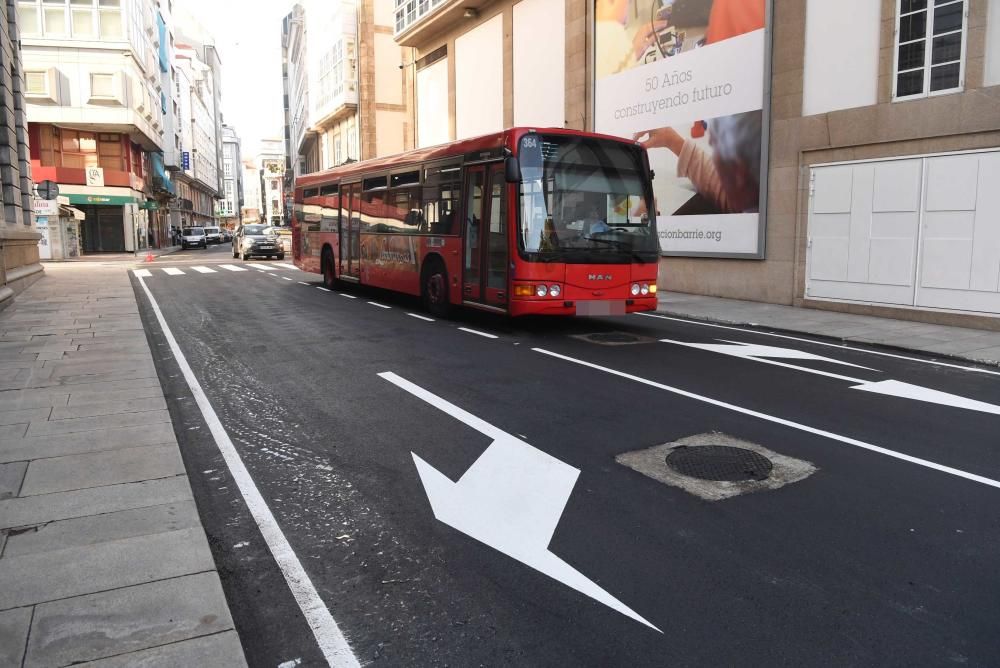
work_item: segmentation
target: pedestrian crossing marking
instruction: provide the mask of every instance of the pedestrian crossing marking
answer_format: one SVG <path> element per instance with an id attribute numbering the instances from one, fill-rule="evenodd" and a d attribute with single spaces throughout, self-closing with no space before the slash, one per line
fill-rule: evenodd
<path id="1" fill-rule="evenodd" d="M 132 271 L 136 277 L 143 277 L 147 278 L 152 276 L 152 273 L 147 269 L 138 269 Z"/>
<path id="2" fill-rule="evenodd" d="M 221 267 L 229 271 L 235 272 L 239 272 L 246 271 L 246 269 L 235 265 L 229 264 L 222 264 Z"/>
<path id="3" fill-rule="evenodd" d="M 293 270 L 297 270 L 298 268 L 292 264 L 286 263 L 275 263 L 274 267 L 275 266 Z"/>
<path id="4" fill-rule="evenodd" d="M 186 273 L 179 269 L 171 267 L 163 268 L 162 271 L 169 275 L 183 275 Z"/>
<path id="5" fill-rule="evenodd" d="M 194 266 L 190 267 L 197 272 L 204 274 L 211 273 L 216 273 L 216 270 L 208 267 L 202 266 Z"/>
<path id="6" fill-rule="evenodd" d="M 275 270 L 271 267 L 267 265 L 255 265 L 253 266 L 259 270 L 266 271 L 273 271 Z"/>

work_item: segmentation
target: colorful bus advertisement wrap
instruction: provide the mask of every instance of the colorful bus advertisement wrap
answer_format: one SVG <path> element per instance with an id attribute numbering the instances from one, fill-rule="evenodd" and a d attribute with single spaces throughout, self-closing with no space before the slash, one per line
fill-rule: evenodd
<path id="1" fill-rule="evenodd" d="M 766 166 L 762 164 L 767 131 L 763 112 L 766 44 L 766 0 L 596 0 L 594 37 L 595 107 L 595 131 L 638 140 L 647 148 L 653 171 L 661 252 L 667 255 L 763 258 L 761 199 L 765 189 Z"/>

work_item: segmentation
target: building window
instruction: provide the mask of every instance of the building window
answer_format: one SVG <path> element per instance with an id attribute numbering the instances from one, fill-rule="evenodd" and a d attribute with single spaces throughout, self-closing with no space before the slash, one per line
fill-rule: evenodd
<path id="1" fill-rule="evenodd" d="M 394 25 L 396 34 L 399 34 L 423 18 L 433 10 L 444 3 L 445 0 L 395 0 L 395 18 Z"/>
<path id="2" fill-rule="evenodd" d="M 123 39 L 122 13 L 120 6 L 120 0 L 98 0 L 99 8 L 100 35 L 102 39 Z"/>
<path id="3" fill-rule="evenodd" d="M 227 178 L 232 178 L 233 174 L 233 167 L 232 160 L 226 159 L 224 162 L 224 176 Z M 231 184 L 227 183 L 227 187 Z"/>
<path id="4" fill-rule="evenodd" d="M 962 90 L 964 73 L 965 34 L 967 26 L 966 0 L 898 0 L 898 20 L 896 30 L 895 74 L 893 87 L 895 100 L 912 99 Z"/>
<path id="5" fill-rule="evenodd" d="M 342 94 L 344 86 L 343 59 L 344 43 L 341 39 L 333 45 L 320 59 L 320 69 L 318 107 L 323 108 L 334 100 L 338 95 Z"/>
<path id="6" fill-rule="evenodd" d="M 339 133 L 333 135 L 334 155 L 334 166 L 340 165 L 343 162 L 342 155 L 341 137 Z"/>
<path id="7" fill-rule="evenodd" d="M 56 128 L 51 126 L 42 126 L 40 133 L 40 157 L 43 166 L 57 166 L 82 169 L 88 167 L 101 167 L 105 169 L 119 171 L 123 170 L 123 159 L 120 135 L 103 133 L 98 135 L 94 133 Z"/>
<path id="8" fill-rule="evenodd" d="M 39 24 L 40 15 L 37 0 L 30 0 L 26 1 L 22 0 L 18 5 L 18 21 L 20 32 L 24 35 L 37 35 L 41 34 L 41 28 Z"/>
<path id="9" fill-rule="evenodd" d="M 44 35 L 49 36 L 67 36 L 66 6 L 62 0 L 55 3 L 51 0 L 43 0 Z"/>
<path id="10" fill-rule="evenodd" d="M 49 84 L 49 77 L 47 72 L 41 71 L 28 71 L 24 73 L 25 81 L 26 95 L 32 97 L 50 97 Z"/>
<path id="11" fill-rule="evenodd" d="M 99 73 L 93 73 L 90 75 L 91 89 L 91 98 L 98 98 L 107 99 L 115 97 L 114 82 L 115 78 L 113 74 Z"/>

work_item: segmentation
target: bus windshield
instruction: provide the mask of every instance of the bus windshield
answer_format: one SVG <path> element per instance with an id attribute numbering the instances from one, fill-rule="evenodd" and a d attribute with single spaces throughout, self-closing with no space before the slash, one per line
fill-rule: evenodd
<path id="1" fill-rule="evenodd" d="M 519 250 L 523 258 L 530 261 L 581 263 L 600 263 L 655 262 L 659 256 L 654 216 L 649 215 L 651 194 L 646 179 L 639 148 L 612 141 L 572 136 L 528 134 L 520 139 L 519 160 L 521 172 L 519 217 Z"/>

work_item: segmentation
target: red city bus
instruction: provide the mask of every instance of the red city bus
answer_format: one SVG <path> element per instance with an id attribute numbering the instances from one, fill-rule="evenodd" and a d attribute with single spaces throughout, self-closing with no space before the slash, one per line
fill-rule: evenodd
<path id="1" fill-rule="evenodd" d="M 503 132 L 348 165 L 298 178 L 295 186 L 292 248 L 297 268 L 322 274 L 327 287 L 358 283 L 420 296 L 429 311 L 443 316 L 450 306 L 461 305 L 516 316 L 531 314 L 575 315 L 612 315 L 655 309 L 659 251 L 652 202 L 651 173 L 644 148 L 619 138 L 570 130 L 514 128 Z"/>

